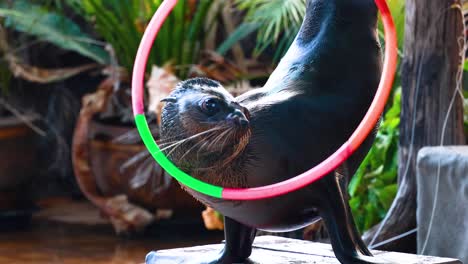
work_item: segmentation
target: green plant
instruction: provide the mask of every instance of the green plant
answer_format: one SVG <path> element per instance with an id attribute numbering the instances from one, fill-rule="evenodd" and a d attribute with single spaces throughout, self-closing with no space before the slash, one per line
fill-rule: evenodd
<path id="1" fill-rule="evenodd" d="M 113 47 L 118 63 L 129 71 L 131 71 L 140 40 L 147 24 L 163 0 L 141 0 L 137 1 L 131 0 L 108 1 L 102 0 L 67 0 L 67 4 L 71 6 L 81 14 L 94 25 L 97 32 L 103 39 Z M 161 29 L 149 59 L 148 65 L 159 65 L 170 64 L 178 67 L 178 77 L 185 78 L 188 71 L 188 67 L 197 61 L 203 46 L 206 33 L 212 21 L 207 21 L 206 18 L 213 1 L 209 0 L 194 1 L 184 0 L 178 3 L 166 22 Z"/>
<path id="2" fill-rule="evenodd" d="M 382 120 L 376 136 L 375 142 L 371 149 L 351 181 L 349 186 L 350 200 L 350 204 L 358 229 L 362 232 L 379 223 L 385 216 L 397 192 L 398 161 L 398 147 L 401 99 L 401 79 L 400 70 L 398 70 L 395 79 L 393 91 L 393 100 L 387 106 L 387 111 Z M 405 0 L 389 0 L 387 2 L 392 13 L 397 31 L 400 60 L 403 55 L 402 49 L 404 42 L 405 6 Z M 382 24 L 379 24 L 379 35 L 383 38 L 383 29 Z"/>
<path id="3" fill-rule="evenodd" d="M 254 56 L 260 55 L 267 47 L 271 46 L 275 47 L 274 61 L 277 62 L 285 53 L 293 41 L 301 25 L 306 9 L 306 0 L 234 0 L 238 8 L 246 12 L 246 16 L 238 27 L 218 48 L 217 52 L 223 55 L 236 43 L 254 32 L 257 32 L 257 41 Z M 388 4 L 391 11 L 394 15 L 396 27 L 400 30 L 397 31 L 400 48 L 404 37 L 404 0 L 389 0 Z M 383 38 L 383 26 L 379 22 L 379 35 Z"/>
<path id="4" fill-rule="evenodd" d="M 468 139 L 468 91 L 465 90 L 464 93 L 464 124 L 465 134 L 467 137 Z"/>
<path id="5" fill-rule="evenodd" d="M 109 57 L 107 52 L 101 47 L 95 44 L 97 42 L 87 34 L 81 30 L 80 26 L 71 20 L 67 18 L 57 10 L 51 10 L 44 4 L 35 4 L 25 0 L 15 0 L 10 3 L 3 1 L 0 5 L 0 17 L 5 17 L 5 26 L 24 33 L 35 36 L 42 41 L 49 42 L 63 49 L 76 52 L 97 62 L 103 64 L 109 63 Z"/>
<path id="6" fill-rule="evenodd" d="M 302 23 L 306 8 L 306 0 L 234 0 L 238 8 L 246 12 L 246 15 L 241 24 L 219 47 L 217 51 L 221 54 L 225 54 L 234 44 L 256 31 L 257 37 L 256 47 L 254 52 L 254 56 L 261 54 L 266 48 L 272 45 L 276 47 L 274 59 L 277 61 L 282 57 L 289 47 L 298 31 Z"/>
<path id="7" fill-rule="evenodd" d="M 350 203 L 356 223 L 360 231 L 366 230 L 378 223 L 382 219 L 384 218 L 396 194 L 397 190 L 398 156 L 398 149 L 399 129 L 401 106 L 401 88 L 398 88 L 394 95 L 392 104 L 386 113 L 383 118 L 374 143 L 368 154 L 352 179 L 349 186 Z"/>
<path id="8" fill-rule="evenodd" d="M 124 67 L 129 73 L 132 69 L 134 57 L 145 28 L 152 16 L 163 0 L 122 0 L 118 1 L 100 0 L 67 0 L 59 1 L 45 0 L 33 2 L 22 0 L 17 0 L 10 2 L 0 2 L 0 17 L 4 17 L 6 26 L 18 31 L 37 37 L 39 40 L 51 43 L 66 50 L 77 52 L 101 64 L 117 64 Z M 208 14 L 213 1 L 209 0 L 194 1 L 190 0 L 184 0 L 179 2 L 167 21 L 162 28 L 155 43 L 153 51 L 147 65 L 161 65 L 169 64 L 176 66 L 179 77 L 185 78 L 191 65 L 197 61 L 203 48 L 205 34 L 209 29 L 213 22 L 207 20 Z M 104 48 L 103 42 L 98 41 L 84 32 L 77 23 L 68 18 L 61 12 L 65 6 L 70 7 L 94 27 L 99 36 L 113 48 L 110 55 Z M 117 61 L 111 59 L 113 55 Z"/>
<path id="9" fill-rule="evenodd" d="M 468 82 L 464 81 L 462 84 L 463 88 L 464 102 L 464 123 L 465 135 L 468 140 L 468 88 L 467 84 Z M 468 53 L 465 53 L 465 59 L 463 67 L 464 72 L 463 79 L 465 81 L 468 75 L 468 59 L 466 55 L 468 54 Z M 464 2 L 462 8 L 463 12 L 465 20 L 464 18 L 465 26 L 468 22 L 468 15 L 467 17 L 468 11 L 468 2 Z M 468 35 L 465 39 L 468 44 Z"/>
<path id="10" fill-rule="evenodd" d="M 38 83 L 50 83 L 64 80 L 89 70 L 97 68 L 101 64 L 108 64 L 110 60 L 109 55 L 103 48 L 99 42 L 93 39 L 81 29 L 80 25 L 69 19 L 68 19 L 57 5 L 52 4 L 52 0 L 41 0 L 33 1 L 17 0 L 15 1 L 5 1 L 0 3 L 0 50 L 1 60 L 5 62 L 2 66 L 0 79 L 3 92 L 6 93 L 9 87 L 8 82 L 12 76 L 11 72 L 15 72 L 15 77 Z M 76 52 L 96 62 L 84 65 L 51 69 L 40 68 L 29 64 L 19 55 L 19 51 L 30 49 L 34 45 L 41 42 L 46 42 L 58 46 L 64 50 Z M 21 33 L 11 34 L 14 30 Z"/>

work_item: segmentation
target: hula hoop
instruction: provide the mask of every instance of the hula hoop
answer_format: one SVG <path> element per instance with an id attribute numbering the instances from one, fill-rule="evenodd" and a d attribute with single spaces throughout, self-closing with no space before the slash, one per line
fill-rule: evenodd
<path id="1" fill-rule="evenodd" d="M 162 25 L 176 4 L 178 0 L 164 0 L 147 27 L 141 42 L 135 61 L 132 80 L 132 101 L 136 124 L 144 143 L 149 151 L 160 166 L 179 182 L 196 191 L 213 197 L 231 200 L 254 200 L 270 198 L 283 195 L 300 189 L 322 178 L 333 171 L 355 152 L 376 125 L 383 111 L 391 91 L 397 65 L 397 39 L 394 22 L 385 0 L 374 0 L 381 14 L 385 31 L 385 57 L 383 71 L 377 92 L 368 111 L 358 127 L 352 135 L 336 152 L 316 166 L 306 172 L 285 181 L 261 187 L 251 188 L 225 188 L 209 184 L 192 177 L 175 166 L 162 152 L 156 143 L 150 131 L 144 112 L 143 96 L 144 92 L 144 77 L 147 60 L 157 34 Z"/>

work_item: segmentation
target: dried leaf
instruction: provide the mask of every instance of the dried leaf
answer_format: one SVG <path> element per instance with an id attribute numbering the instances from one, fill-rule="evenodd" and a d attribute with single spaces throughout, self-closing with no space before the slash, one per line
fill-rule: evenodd
<path id="1" fill-rule="evenodd" d="M 6 59 L 9 63 L 10 69 L 15 76 L 29 81 L 43 84 L 56 82 L 61 81 L 80 74 L 87 71 L 100 67 L 100 65 L 94 63 L 76 67 L 63 68 L 57 69 L 46 69 L 30 65 L 23 62 L 18 58 L 11 54 L 6 56 Z"/>
<path id="2" fill-rule="evenodd" d="M 202 59 L 200 63 L 194 66 L 192 70 L 194 76 L 205 76 L 209 78 L 217 80 L 222 83 L 226 83 L 233 82 L 240 79 L 240 77 L 244 75 L 242 70 L 232 62 L 228 60 L 222 56 L 214 52 L 207 52 L 209 51 L 203 53 Z"/>
<path id="3" fill-rule="evenodd" d="M 260 88 L 258 87 L 252 87 L 248 81 L 241 81 L 228 86 L 225 86 L 225 89 L 235 97 L 239 96 L 240 95 L 253 89 Z"/>
<path id="4" fill-rule="evenodd" d="M 202 216 L 204 221 L 205 227 L 209 230 L 223 230 L 224 228 L 224 224 L 222 220 L 216 212 L 215 210 L 209 207 L 207 207 L 205 211 L 202 212 Z"/>
<path id="5" fill-rule="evenodd" d="M 162 105 L 161 100 L 167 97 L 174 89 L 179 81 L 179 80 L 172 72 L 169 67 L 165 67 L 161 68 L 156 66 L 153 66 L 150 78 L 147 84 L 149 95 L 149 103 L 148 110 L 156 114 L 157 115 L 158 123 L 160 123 L 160 116 Z"/>
<path id="6" fill-rule="evenodd" d="M 118 215 L 110 215 L 110 219 L 113 224 L 115 229 L 118 234 L 123 234 L 128 233 L 132 231 L 141 231 L 147 226 L 154 221 L 154 216 L 149 212 L 143 208 L 128 201 L 128 197 L 125 195 L 121 195 L 113 197 L 107 200 L 106 207 L 110 209 L 115 212 L 118 212 Z"/>

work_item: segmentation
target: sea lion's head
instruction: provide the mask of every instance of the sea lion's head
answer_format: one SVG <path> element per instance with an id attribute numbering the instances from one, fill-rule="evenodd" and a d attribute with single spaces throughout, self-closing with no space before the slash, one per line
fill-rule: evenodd
<path id="1" fill-rule="evenodd" d="M 178 84 L 175 90 L 164 100 L 165 104 L 162 111 L 161 128 L 160 133 L 163 151 L 173 162 L 184 170 L 190 172 L 194 170 L 212 167 L 222 168 L 237 158 L 243 151 L 249 142 L 250 136 L 249 110 L 237 103 L 234 97 L 223 88 L 220 83 L 206 78 L 193 78 Z"/>

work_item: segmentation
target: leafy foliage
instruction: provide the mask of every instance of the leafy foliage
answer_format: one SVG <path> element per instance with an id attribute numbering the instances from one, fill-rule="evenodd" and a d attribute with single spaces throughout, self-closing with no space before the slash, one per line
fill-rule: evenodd
<path id="1" fill-rule="evenodd" d="M 93 39 L 82 30 L 78 24 L 64 16 L 60 11 L 66 7 L 70 7 L 94 27 L 99 36 L 114 48 L 110 55 L 115 57 L 119 65 L 131 72 L 134 57 L 145 28 L 152 16 L 163 0 L 118 0 L 65 0 L 61 1 L 45 0 L 33 2 L 24 0 L 16 0 L 9 3 L 4 2 L 0 3 L 0 17 L 5 17 L 6 25 L 18 31 L 32 35 L 42 40 L 56 45 L 66 50 L 74 51 L 95 61 L 102 64 L 110 64 L 115 62 L 110 59 L 109 52 L 105 50 L 103 42 Z M 186 77 L 188 67 L 198 59 L 204 43 L 205 34 L 209 29 L 212 22 L 207 19 L 213 0 L 184 0 L 179 2 L 161 30 L 156 41 L 151 55 L 147 65 L 163 65 L 169 63 L 178 67 L 179 77 Z"/>
<path id="2" fill-rule="evenodd" d="M 386 113 L 382 121 L 373 146 L 366 157 L 351 181 L 349 187 L 349 191 L 351 198 L 350 203 L 357 226 L 362 231 L 366 230 L 376 224 L 384 217 L 390 206 L 397 192 L 398 152 L 398 147 L 400 116 L 401 108 L 400 104 L 401 100 L 401 90 L 400 88 L 395 92 L 392 105 Z"/>
<path id="3" fill-rule="evenodd" d="M 306 9 L 306 0 L 236 0 L 237 7 L 241 10 L 247 11 L 243 22 L 229 38 L 223 42 L 218 49 L 219 54 L 224 54 L 237 42 L 248 36 L 250 34 L 257 31 L 257 39 L 255 55 L 259 55 L 269 46 L 273 45 L 277 48 L 274 59 L 279 60 L 287 50 L 294 39 L 301 25 Z"/>
<path id="4" fill-rule="evenodd" d="M 94 25 L 97 32 L 104 40 L 112 46 L 119 64 L 131 71 L 140 40 L 147 24 L 163 0 L 141 0 L 137 1 L 129 0 L 110 1 L 102 0 L 67 0 L 67 3 Z M 152 52 L 147 65 L 162 65 L 167 63 L 186 68 L 197 60 L 203 47 L 203 41 L 210 24 L 206 19 L 213 1 L 209 0 L 194 1 L 184 0 L 179 2 L 165 24 L 163 25 L 153 48 L 156 52 Z M 179 68 L 179 77 L 184 77 L 188 70 Z"/>
<path id="5" fill-rule="evenodd" d="M 464 91 L 464 124 L 465 134 L 468 139 L 468 91 Z"/>
<path id="6" fill-rule="evenodd" d="M 93 44 L 91 37 L 84 33 L 78 25 L 71 20 L 56 12 L 46 9 L 43 5 L 34 4 L 24 0 L 16 0 L 10 5 L 5 2 L 0 3 L 0 17 L 5 17 L 5 25 L 18 31 L 36 36 L 38 38 L 56 45 L 66 50 L 74 51 L 104 65 L 109 62 L 109 57 L 107 53 L 103 48 Z"/>
<path id="7" fill-rule="evenodd" d="M 468 88 L 467 83 L 465 80 L 463 86 L 464 104 L 464 123 L 465 135 L 468 141 Z M 468 25 L 468 2 L 464 2 L 462 8 L 463 13 L 464 15 L 464 19 L 465 25 Z M 468 53 L 465 54 L 465 59 L 463 67 L 464 73 L 463 79 L 464 77 L 464 79 L 468 77 Z M 468 34 L 465 39 L 468 44 Z"/>
<path id="8" fill-rule="evenodd" d="M 218 47 L 218 53 L 224 54 L 236 43 L 254 32 L 257 32 L 257 42 L 255 52 L 256 56 L 264 52 L 267 47 L 274 46 L 276 50 L 274 57 L 274 61 L 278 61 L 285 53 L 293 41 L 302 23 L 306 10 L 306 0 L 236 0 L 239 9 L 247 12 L 246 16 L 235 32 Z M 389 0 L 388 4 L 391 11 L 394 16 L 396 27 L 399 29 L 397 33 L 400 48 L 404 37 L 404 0 Z M 383 27 L 381 23 L 379 25 L 379 35 L 383 38 Z"/>
<path id="9" fill-rule="evenodd" d="M 398 151 L 399 129 L 401 106 L 401 79 L 400 72 L 398 69 L 393 89 L 393 101 L 386 107 L 389 107 L 381 122 L 374 144 L 350 183 L 349 189 L 350 197 L 350 204 L 358 229 L 362 232 L 379 223 L 385 216 L 396 194 L 398 188 L 397 184 L 398 168 Z M 399 53 L 401 59 L 403 55 L 402 49 L 404 38 L 405 10 L 405 0 L 389 0 L 387 2 L 392 13 L 396 27 L 398 39 Z M 383 38 L 383 26 L 379 23 L 379 35 Z"/>

